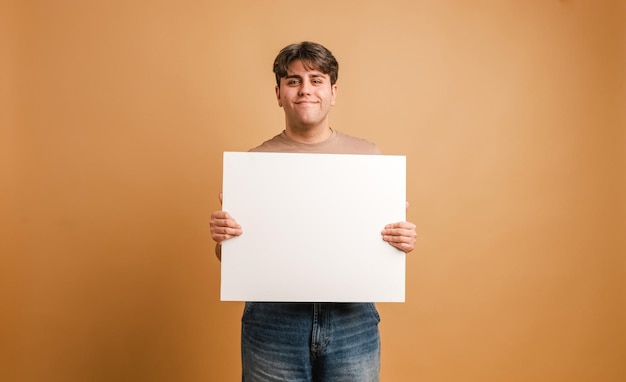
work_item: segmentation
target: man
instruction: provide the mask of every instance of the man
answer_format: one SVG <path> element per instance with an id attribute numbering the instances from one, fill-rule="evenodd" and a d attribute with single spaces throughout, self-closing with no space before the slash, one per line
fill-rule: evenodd
<path id="1" fill-rule="evenodd" d="M 241 341 L 243 382 L 283 381 L 374 382 L 379 380 L 380 346 L 378 327 L 380 319 L 374 305 L 369 303 L 248 303 L 244 307 Z M 335 103 L 337 92 L 338 63 L 330 51 L 317 43 L 303 42 L 284 47 L 275 59 L 273 68 L 276 78 L 276 98 L 285 115 L 285 131 L 250 151 L 349 154 L 379 154 L 379 150 L 373 143 L 343 134 L 331 128 L 329 122 L 329 111 Z M 210 226 L 212 237 L 216 242 L 216 255 L 221 259 L 221 242 L 243 234 L 241 226 L 226 211 L 216 211 L 211 216 Z M 416 239 L 415 225 L 409 222 L 397 222 L 385 226 L 381 232 L 382 240 L 407 253 L 413 250 Z"/>

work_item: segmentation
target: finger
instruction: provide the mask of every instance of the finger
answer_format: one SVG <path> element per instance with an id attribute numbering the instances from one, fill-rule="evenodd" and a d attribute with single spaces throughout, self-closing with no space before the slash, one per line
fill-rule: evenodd
<path id="1" fill-rule="evenodd" d="M 416 238 L 411 236 L 401 236 L 387 235 L 383 235 L 383 240 L 388 242 L 391 244 L 414 244 L 416 240 Z"/>
<path id="2" fill-rule="evenodd" d="M 414 248 L 415 244 L 415 241 L 395 241 L 388 239 L 390 238 L 385 239 L 389 244 L 395 248 L 407 253 L 411 252 Z"/>
<path id="3" fill-rule="evenodd" d="M 236 236 L 226 235 L 213 235 L 212 238 L 216 243 L 220 244 L 227 240 L 231 239 Z"/>
<path id="4" fill-rule="evenodd" d="M 403 221 L 405 222 L 398 222 L 386 225 L 385 228 L 386 229 L 402 228 L 409 229 L 415 229 L 416 227 L 414 223 Z"/>
<path id="5" fill-rule="evenodd" d="M 236 224 L 236 220 L 232 218 L 228 212 L 224 211 L 216 211 L 212 213 L 211 218 L 211 222 L 216 221 L 230 221 Z"/>
<path id="6" fill-rule="evenodd" d="M 212 239 L 219 243 L 224 241 L 241 235 L 243 231 L 239 228 L 217 227 L 219 228 L 212 228 L 211 233 Z"/>
<path id="7" fill-rule="evenodd" d="M 414 245 L 406 243 L 392 243 L 391 245 L 400 250 L 406 253 L 407 253 L 411 252 L 414 248 Z"/>
<path id="8" fill-rule="evenodd" d="M 225 219 L 230 217 L 228 213 L 225 211 L 223 211 L 219 210 L 221 211 L 216 211 L 211 214 L 211 219 Z"/>
<path id="9" fill-rule="evenodd" d="M 224 226 L 217 228 L 215 231 L 222 234 L 226 236 L 237 236 L 241 234 L 241 230 L 239 226 L 235 227 Z"/>
<path id="10" fill-rule="evenodd" d="M 221 192 L 219 193 L 219 197 L 220 205 L 224 204 L 223 203 L 223 193 Z"/>
<path id="11" fill-rule="evenodd" d="M 388 237 L 388 241 L 405 241 L 416 240 L 417 234 L 414 229 L 399 229 L 386 229 L 381 231 L 382 237 Z M 407 239 L 400 239 L 405 238 Z"/>
<path id="12" fill-rule="evenodd" d="M 230 218 L 214 218 L 216 219 L 211 219 L 210 223 L 211 227 L 226 227 L 237 228 L 241 228 L 240 224 L 237 223 L 234 219 Z"/>
<path id="13" fill-rule="evenodd" d="M 381 232 L 383 235 L 396 236 L 402 236 L 415 237 L 417 236 L 416 231 L 412 229 L 396 228 L 394 229 L 385 229 Z"/>

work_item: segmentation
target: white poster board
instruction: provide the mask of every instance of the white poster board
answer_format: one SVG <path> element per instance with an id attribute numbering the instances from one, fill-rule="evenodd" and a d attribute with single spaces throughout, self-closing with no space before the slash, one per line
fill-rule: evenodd
<path id="1" fill-rule="evenodd" d="M 405 254 L 382 240 L 381 231 L 387 224 L 406 220 L 406 157 L 381 155 L 303 154 L 285 153 L 225 152 L 223 167 L 223 207 L 242 227 L 243 235 L 223 242 L 221 266 L 221 300 L 228 301 L 338 302 L 403 302 L 405 298 Z"/>

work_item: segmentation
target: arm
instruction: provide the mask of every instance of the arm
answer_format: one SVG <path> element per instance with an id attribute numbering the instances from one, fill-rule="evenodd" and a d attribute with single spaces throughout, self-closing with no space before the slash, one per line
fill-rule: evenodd
<path id="1" fill-rule="evenodd" d="M 221 261 L 221 245 L 220 243 L 216 243 L 215 249 L 215 253 L 218 260 Z"/>

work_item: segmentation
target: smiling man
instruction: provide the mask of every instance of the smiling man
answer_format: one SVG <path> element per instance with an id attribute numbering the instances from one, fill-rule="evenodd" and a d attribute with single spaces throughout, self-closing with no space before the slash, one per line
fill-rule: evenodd
<path id="1" fill-rule="evenodd" d="M 242 365 L 242 381 L 249 382 L 288 381 L 293 382 L 375 382 L 379 380 L 380 357 L 379 316 L 373 303 L 289 303 L 247 302 L 243 311 L 241 339 Z M 331 52 L 318 43 L 303 42 L 284 47 L 275 59 L 273 68 L 277 83 L 275 90 L 279 106 L 283 108 L 285 116 L 285 131 L 250 151 L 344 154 L 380 154 L 379 149 L 373 143 L 341 133 L 331 128 L 329 121 L 329 113 L 336 100 L 337 92 L 338 64 Z M 395 222 L 382 227 L 381 239 L 407 253 L 413 251 L 416 238 L 415 225 L 409 222 Z M 221 242 L 243 234 L 242 227 L 225 211 L 215 211 L 211 216 L 210 226 L 212 238 L 216 241 L 216 255 L 221 258 Z"/>
<path id="2" fill-rule="evenodd" d="M 328 139 L 331 134 L 328 114 L 336 99 L 337 85 L 333 83 L 329 75 L 308 67 L 312 64 L 297 60 L 290 64 L 285 75 L 277 79 L 276 93 L 279 106 L 283 107 L 285 113 L 286 133 L 292 139 L 301 140 L 306 143 L 316 143 Z"/>

